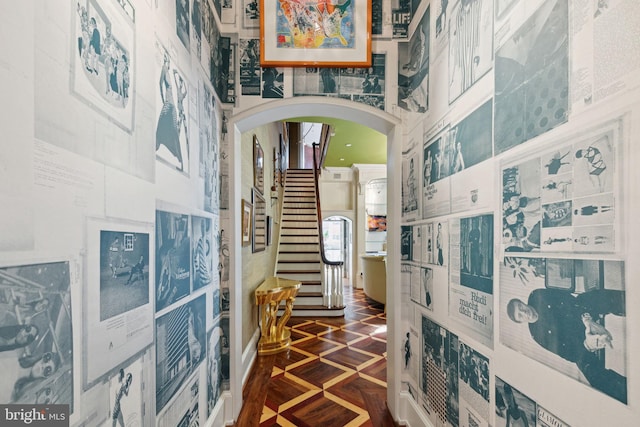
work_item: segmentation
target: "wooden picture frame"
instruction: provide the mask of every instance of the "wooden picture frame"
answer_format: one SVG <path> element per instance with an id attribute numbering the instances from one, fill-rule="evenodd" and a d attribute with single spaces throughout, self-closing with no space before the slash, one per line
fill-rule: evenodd
<path id="1" fill-rule="evenodd" d="M 271 246 L 273 241 L 273 231 L 274 225 L 273 216 L 267 216 L 266 219 L 266 244 L 267 246 Z"/>
<path id="2" fill-rule="evenodd" d="M 253 189 L 253 225 L 252 248 L 252 252 L 257 252 L 264 251 L 266 248 L 267 237 L 266 232 L 266 205 L 265 198 L 255 189 Z"/>
<path id="3" fill-rule="evenodd" d="M 242 246 L 247 246 L 251 244 L 252 240 L 253 218 L 253 205 L 246 200 L 242 199 L 241 216 L 242 221 L 241 226 Z"/>
<path id="4" fill-rule="evenodd" d="M 307 7 L 298 14 L 295 8 L 286 8 L 287 2 L 273 2 L 260 0 L 260 63 L 262 67 L 371 67 L 371 41 L 372 7 L 371 0 L 346 2 L 342 5 L 327 4 L 319 2 L 314 8 Z M 305 36 L 305 23 L 316 36 L 311 38 Z M 324 32 L 313 31 L 318 27 L 322 27 Z M 330 30 L 331 37 L 322 34 Z M 337 25 L 329 25 L 337 22 Z"/>
<path id="5" fill-rule="evenodd" d="M 262 148 L 258 140 L 256 134 L 253 137 L 253 160 L 254 172 L 253 170 L 254 178 L 254 187 L 260 194 L 264 194 L 264 153 Z"/>

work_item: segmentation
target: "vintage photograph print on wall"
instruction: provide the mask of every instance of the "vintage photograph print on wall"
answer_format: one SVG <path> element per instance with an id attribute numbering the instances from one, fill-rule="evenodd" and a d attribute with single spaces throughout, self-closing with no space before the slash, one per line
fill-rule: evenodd
<path id="1" fill-rule="evenodd" d="M 123 2 L 127 7 L 120 6 L 119 2 L 100 0 L 83 0 L 73 3 L 75 36 L 72 48 L 72 90 L 81 99 L 94 108 L 106 115 L 117 124 L 129 132 L 133 132 L 134 120 L 134 108 L 132 96 L 135 91 L 135 51 L 134 12 L 127 0 Z"/>

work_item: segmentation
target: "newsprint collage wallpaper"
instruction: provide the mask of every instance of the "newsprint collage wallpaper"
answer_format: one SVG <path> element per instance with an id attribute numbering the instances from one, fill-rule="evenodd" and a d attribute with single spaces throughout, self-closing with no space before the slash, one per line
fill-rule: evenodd
<path id="1" fill-rule="evenodd" d="M 631 418 L 599 422 L 577 414 L 586 402 L 603 402 L 617 414 L 627 413 L 632 405 L 632 346 L 627 339 L 631 325 L 628 319 L 629 262 L 624 231 L 624 214 L 628 209 L 625 153 L 629 151 L 632 107 L 605 110 L 624 90 L 636 89 L 639 81 L 630 74 L 637 71 L 638 45 L 615 67 L 604 66 L 613 33 L 627 41 L 634 36 L 610 29 L 618 22 L 640 24 L 639 9 L 626 1 L 511 0 L 441 0 L 418 8 L 431 19 L 413 20 L 408 37 L 408 56 L 399 51 L 398 76 L 398 104 L 411 118 L 427 110 L 421 126 L 407 126 L 402 155 L 401 279 L 403 326 L 403 386 L 434 426 L 539 426 L 632 425 Z M 550 398 L 557 382 L 574 401 Z M 525 374 L 526 369 L 535 371 L 543 381 Z M 423 86 L 430 74 L 438 83 Z"/>
<path id="2" fill-rule="evenodd" d="M 252 295 L 258 270 L 237 279 L 231 269 L 234 261 L 247 265 L 263 256 L 243 249 L 232 231 L 240 206 L 231 206 L 251 185 L 250 150 L 241 146 L 233 117 L 259 106 L 297 106 L 304 97 L 316 103 L 348 105 L 352 111 L 399 122 L 389 153 L 389 224 L 393 225 L 388 258 L 389 314 L 388 378 L 392 415 L 411 426 L 634 426 L 640 418 L 640 335 L 639 292 L 632 279 L 640 275 L 637 212 L 640 120 L 640 7 L 635 0 L 60 0 L 41 2 L 0 2 L 0 91 L 4 94 L 1 108 L 0 205 L 0 404 L 69 404 L 70 426 L 217 426 L 233 422 L 233 408 L 241 399 L 244 355 L 257 308 L 237 296 Z M 297 12 L 298 19 L 352 23 L 351 13 L 371 4 L 372 28 L 347 28 L 343 34 L 371 32 L 372 64 L 370 68 L 260 67 L 260 7 Z M 289 142 L 261 135 L 267 185 L 276 172 L 270 156 Z M 340 45 L 341 32 L 322 35 L 318 50 Z M 242 180 L 243 193 L 232 197 L 233 179 Z M 290 21 L 265 22 L 265 32 Z"/>

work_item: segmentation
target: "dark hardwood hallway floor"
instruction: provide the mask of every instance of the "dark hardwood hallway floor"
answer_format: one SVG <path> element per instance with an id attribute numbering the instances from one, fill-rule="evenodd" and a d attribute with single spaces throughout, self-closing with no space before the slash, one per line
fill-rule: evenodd
<path id="1" fill-rule="evenodd" d="M 386 427 L 395 425 L 386 405 L 386 319 L 382 305 L 366 298 L 361 290 L 345 286 L 346 316 L 338 318 L 291 318 L 287 325 L 291 329 L 292 345 L 288 351 L 266 356 L 258 356 L 243 391 L 244 403 L 235 427 L 259 426 L 306 427 L 322 426 L 326 427 L 359 426 Z"/>

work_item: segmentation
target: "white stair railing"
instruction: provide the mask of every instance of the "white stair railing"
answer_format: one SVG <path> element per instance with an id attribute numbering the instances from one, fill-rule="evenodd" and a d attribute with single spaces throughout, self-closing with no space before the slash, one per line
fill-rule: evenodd
<path id="1" fill-rule="evenodd" d="M 343 307 L 344 300 L 342 286 L 343 261 L 330 261 L 325 257 L 322 224 L 322 216 L 320 203 L 319 186 L 318 182 L 319 178 L 319 163 L 315 156 L 316 149 L 319 145 L 313 143 L 314 153 L 313 159 L 314 165 L 314 169 L 313 173 L 316 193 L 316 205 L 319 241 L 321 261 L 324 268 L 321 268 L 321 280 L 323 299 L 323 305 L 329 308 L 338 307 Z"/>

